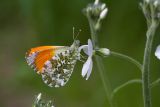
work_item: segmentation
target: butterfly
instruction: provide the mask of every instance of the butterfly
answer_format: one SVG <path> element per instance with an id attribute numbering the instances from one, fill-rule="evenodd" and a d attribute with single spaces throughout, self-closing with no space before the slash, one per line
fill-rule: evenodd
<path id="1" fill-rule="evenodd" d="M 73 71 L 75 65 L 78 59 L 80 59 L 80 55 L 79 48 L 80 41 L 74 39 L 74 41 L 72 45 L 70 46 L 43 46 L 32 48 L 27 52 L 25 57 L 28 64 L 32 68 L 39 74 L 41 75 L 44 82 L 46 84 L 50 87 L 60 87 L 65 85 L 68 81 Z"/>

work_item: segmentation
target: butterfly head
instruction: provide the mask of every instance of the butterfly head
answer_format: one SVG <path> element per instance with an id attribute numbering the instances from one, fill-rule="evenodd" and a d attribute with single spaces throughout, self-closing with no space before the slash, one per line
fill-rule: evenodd
<path id="1" fill-rule="evenodd" d="M 78 49 L 80 45 L 80 41 L 78 40 L 74 40 L 73 44 L 71 46 L 72 49 Z"/>
<path id="2" fill-rule="evenodd" d="M 77 39 L 81 31 L 81 28 L 76 35 L 75 37 L 75 28 L 73 26 L 73 44 L 71 46 L 72 49 L 78 49 L 80 45 L 80 41 L 78 40 Z"/>

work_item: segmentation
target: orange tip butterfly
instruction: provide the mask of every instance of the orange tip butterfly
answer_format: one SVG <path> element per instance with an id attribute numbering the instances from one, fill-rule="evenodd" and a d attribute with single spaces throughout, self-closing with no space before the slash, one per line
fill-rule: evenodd
<path id="1" fill-rule="evenodd" d="M 70 47 L 68 46 L 43 46 L 32 48 L 26 53 L 26 57 L 25 57 L 28 64 L 30 66 L 39 74 L 41 75 L 44 82 L 46 84 L 50 87 L 60 87 L 65 85 L 68 81 L 72 73 L 77 60 L 80 59 L 80 53 L 78 49 L 79 47 L 79 40 L 75 40 L 75 38 L 73 43 Z"/>

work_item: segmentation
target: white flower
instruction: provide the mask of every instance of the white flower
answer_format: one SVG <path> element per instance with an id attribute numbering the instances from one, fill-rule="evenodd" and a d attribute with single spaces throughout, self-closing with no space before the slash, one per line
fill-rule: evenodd
<path id="1" fill-rule="evenodd" d="M 159 45 L 156 50 L 155 52 L 155 56 L 159 59 L 160 59 L 160 45 Z"/>
<path id="2" fill-rule="evenodd" d="M 90 76 L 92 70 L 93 64 L 92 58 L 93 54 L 93 47 L 92 43 L 90 39 L 88 39 L 88 45 L 82 45 L 79 49 L 80 52 L 82 48 L 84 52 L 84 53 L 88 55 L 88 59 L 87 60 L 83 65 L 82 72 L 81 74 L 84 78 L 86 75 L 86 79 L 87 81 Z"/>

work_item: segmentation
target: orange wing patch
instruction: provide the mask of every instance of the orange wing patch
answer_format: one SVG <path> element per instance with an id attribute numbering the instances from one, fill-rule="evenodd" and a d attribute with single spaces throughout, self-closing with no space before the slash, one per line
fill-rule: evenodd
<path id="1" fill-rule="evenodd" d="M 41 46 L 39 47 L 33 48 L 29 51 L 28 51 L 26 55 L 26 59 L 29 66 L 30 65 L 33 69 L 34 67 L 34 70 L 38 73 L 42 73 L 43 71 L 43 69 L 42 69 L 46 61 L 50 60 L 55 54 L 56 53 L 55 51 L 59 48 L 64 46 Z"/>
<path id="2" fill-rule="evenodd" d="M 42 69 L 44 65 L 44 64 L 46 61 L 51 59 L 55 54 L 54 50 L 52 49 L 47 49 L 49 50 L 45 50 L 39 53 L 35 59 L 35 63 L 36 67 L 39 72 L 37 73 L 42 73 Z"/>
<path id="3" fill-rule="evenodd" d="M 53 49 L 57 47 L 55 46 L 41 46 L 39 47 L 31 48 L 31 51 L 30 49 L 28 53 L 29 55 L 35 52 L 39 52 L 44 50 Z"/>

